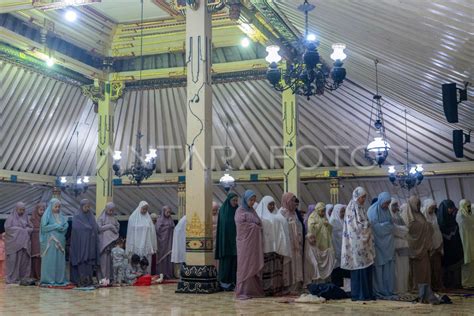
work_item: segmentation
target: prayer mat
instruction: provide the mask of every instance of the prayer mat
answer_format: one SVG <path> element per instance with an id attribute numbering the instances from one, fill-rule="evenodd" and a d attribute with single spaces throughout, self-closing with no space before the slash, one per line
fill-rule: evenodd
<path id="1" fill-rule="evenodd" d="M 62 286 L 45 285 L 40 285 L 39 287 L 51 289 L 58 289 L 67 290 L 74 289 L 75 287 L 74 285 L 70 284 Z"/>
<path id="2" fill-rule="evenodd" d="M 96 289 L 97 288 L 93 286 L 89 286 L 87 287 L 78 287 L 74 288 L 74 290 L 87 291 L 91 291 Z"/>

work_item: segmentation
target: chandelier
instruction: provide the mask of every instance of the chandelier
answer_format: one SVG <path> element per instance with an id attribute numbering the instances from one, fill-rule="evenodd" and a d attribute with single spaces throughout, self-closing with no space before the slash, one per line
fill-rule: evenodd
<path id="1" fill-rule="evenodd" d="M 405 108 L 405 117 L 406 139 L 406 163 L 399 172 L 394 166 L 389 166 L 388 172 L 389 174 L 389 179 L 393 185 L 398 186 L 409 191 L 418 185 L 422 183 L 424 177 L 423 172 L 423 168 L 422 164 L 411 165 L 409 162 L 408 137 L 407 126 L 407 111 Z"/>
<path id="2" fill-rule="evenodd" d="M 135 160 L 131 166 L 122 172 L 120 171 L 121 151 L 114 151 L 113 161 L 113 168 L 115 175 L 119 177 L 126 176 L 130 179 L 130 181 L 134 182 L 138 185 L 140 185 L 142 181 L 149 178 L 154 172 L 156 168 L 156 157 L 157 159 L 156 149 L 149 149 L 149 153 L 145 155 L 145 159 L 143 161 L 141 157 L 142 151 L 140 140 L 143 136 L 139 130 L 137 134 L 137 139 L 135 151 Z"/>
<path id="3" fill-rule="evenodd" d="M 283 91 L 290 89 L 295 94 L 306 96 L 309 101 L 311 96 L 324 94 L 325 90 L 335 90 L 342 84 L 346 76 L 346 71 L 343 67 L 343 60 L 347 57 L 343 50 L 346 46 L 340 43 L 331 45 L 334 51 L 330 56 L 334 62 L 332 69 L 321 59 L 317 49 L 319 45 L 316 35 L 308 33 L 308 13 L 316 7 L 306 0 L 297 8 L 305 14 L 305 31 L 304 38 L 300 40 L 298 52 L 293 59 L 287 61 L 286 69 L 282 72 L 278 65 L 282 58 L 279 54 L 280 47 L 276 45 L 267 46 L 266 50 L 268 54 L 265 60 L 270 63 L 267 73 L 267 79 L 276 91 Z M 300 51 L 304 51 L 302 55 Z"/>
<path id="4" fill-rule="evenodd" d="M 61 176 L 59 182 L 59 187 L 62 191 L 67 193 L 70 195 L 74 195 L 74 197 L 78 197 L 80 195 L 84 193 L 88 190 L 89 176 L 82 177 L 78 176 L 78 161 L 79 139 L 79 133 L 80 132 L 76 131 L 76 144 L 75 161 L 75 165 L 74 176 L 72 177 L 72 181 L 68 182 L 68 177 L 64 176 Z"/>
<path id="5" fill-rule="evenodd" d="M 373 141 L 368 144 L 365 150 L 365 158 L 371 163 L 376 163 L 380 167 L 385 161 L 388 155 L 389 151 L 391 147 L 386 138 L 385 128 L 382 110 L 382 97 L 379 93 L 378 86 L 378 61 L 379 60 L 375 59 L 375 71 L 376 93 L 373 97 L 368 133 L 367 138 L 367 143 L 369 142 L 371 133 L 372 125 L 373 113 L 374 115 L 373 125 L 376 135 Z"/>
<path id="6" fill-rule="evenodd" d="M 135 152 L 135 160 L 131 166 L 123 171 L 120 170 L 121 152 L 119 151 L 115 151 L 113 157 L 113 168 L 115 175 L 119 177 L 128 176 L 131 182 L 135 182 L 139 186 L 143 180 L 148 179 L 154 172 L 156 168 L 156 157 L 157 159 L 156 149 L 150 148 L 149 153 L 145 155 L 145 160 L 141 159 L 142 151 L 140 140 L 143 136 L 140 131 L 138 131 Z M 143 0 L 141 0 L 141 8 L 140 25 L 141 27 L 140 54 L 139 88 L 139 92 L 141 90 L 143 63 L 143 40 L 144 6 Z"/>
<path id="7" fill-rule="evenodd" d="M 225 169 L 224 176 L 221 177 L 219 181 L 220 185 L 223 187 L 226 192 L 229 192 L 231 188 L 235 187 L 235 179 L 229 173 L 233 170 L 229 161 L 230 157 L 230 148 L 228 145 L 228 122 L 226 122 L 226 139 L 225 141 L 226 145 L 224 150 L 225 160 Z"/>

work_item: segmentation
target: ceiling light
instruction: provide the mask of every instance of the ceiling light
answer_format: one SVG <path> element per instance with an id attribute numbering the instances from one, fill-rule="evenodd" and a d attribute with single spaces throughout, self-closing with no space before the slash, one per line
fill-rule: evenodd
<path id="1" fill-rule="evenodd" d="M 70 22 L 74 22 L 77 18 L 77 15 L 76 11 L 72 10 L 73 9 L 69 9 L 65 12 L 64 16 L 66 20 Z"/>
<path id="2" fill-rule="evenodd" d="M 312 33 L 311 33 L 307 35 L 306 40 L 310 42 L 315 42 L 316 40 L 316 35 Z"/>
<path id="3" fill-rule="evenodd" d="M 242 39 L 241 42 L 241 46 L 245 48 L 249 46 L 250 44 L 250 40 L 246 37 Z"/>
<path id="4" fill-rule="evenodd" d="M 55 60 L 51 57 L 47 57 L 46 61 L 46 65 L 49 67 L 51 67 L 55 64 Z"/>

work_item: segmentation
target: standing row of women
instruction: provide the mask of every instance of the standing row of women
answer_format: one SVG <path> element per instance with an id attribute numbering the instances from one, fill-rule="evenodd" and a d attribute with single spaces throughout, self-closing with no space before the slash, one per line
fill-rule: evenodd
<path id="1" fill-rule="evenodd" d="M 41 203 L 36 206 L 29 219 L 25 211 L 25 205 L 20 201 L 5 223 L 6 277 L 6 283 L 18 283 L 23 279 L 31 277 L 40 280 L 41 285 L 50 286 L 62 286 L 69 283 L 66 273 L 66 234 L 69 226 L 67 219 L 60 211 L 61 203 L 58 199 L 52 199 L 45 210 L 45 205 Z M 115 216 L 115 207 L 114 203 L 108 203 L 97 221 L 93 213 L 91 204 L 86 198 L 80 201 L 80 208 L 72 218 L 69 254 L 70 272 L 70 281 L 74 284 L 81 286 L 89 286 L 93 284 L 93 277 L 95 273 L 99 279 L 105 278 L 111 279 L 113 275 L 111 251 L 119 237 L 119 223 Z M 141 202 L 139 206 L 130 217 L 127 236 L 127 255 L 137 254 L 142 257 L 149 257 L 159 249 L 157 265 L 157 269 L 168 277 L 173 277 L 173 269 L 170 256 L 174 224 L 171 218 L 171 210 L 168 206 L 163 208 L 163 214 L 155 225 L 152 221 L 148 212 L 148 206 L 147 202 Z"/>
<path id="2" fill-rule="evenodd" d="M 461 200 L 459 212 L 455 213 L 454 202 L 447 200 L 442 202 L 438 210 L 432 201 L 426 201 L 422 209 L 419 197 L 411 196 L 406 205 L 399 206 L 399 202 L 386 192 L 382 192 L 375 203 L 366 211 L 365 205 L 367 193 L 361 186 L 353 191 L 353 197 L 347 206 L 339 204 L 334 206 L 321 203 L 311 205 L 303 223 L 299 218 L 296 207 L 296 197 L 291 193 L 285 193 L 282 198 L 282 207 L 277 211 L 273 197 L 265 196 L 254 210 L 256 195 L 251 191 L 246 191 L 238 208 L 237 196 L 231 193 L 219 212 L 216 257 L 225 264 L 219 268 L 219 277 L 222 287 L 236 285 L 236 297 L 241 299 L 285 293 L 299 293 L 303 286 L 312 283 L 333 282 L 342 287 L 342 279 L 350 276 L 352 300 L 390 299 L 396 295 L 417 289 L 419 284 L 432 285 L 436 291 L 443 287 L 440 276 L 444 274 L 444 287 L 461 287 L 460 274 L 462 269 L 463 285 L 468 288 L 473 276 L 472 269 L 474 226 L 469 201 Z M 233 264 L 226 264 L 228 259 L 236 260 L 237 266 L 234 271 Z M 235 251 L 224 255 L 227 249 Z"/>

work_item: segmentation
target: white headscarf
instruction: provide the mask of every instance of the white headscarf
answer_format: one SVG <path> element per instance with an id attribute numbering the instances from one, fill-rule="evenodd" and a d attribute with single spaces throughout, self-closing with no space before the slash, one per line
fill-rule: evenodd
<path id="1" fill-rule="evenodd" d="M 433 214 L 429 214 L 428 210 L 432 206 L 438 207 L 437 206 L 436 202 L 432 199 L 425 199 L 423 202 L 421 209 L 422 214 L 423 214 L 428 222 L 432 224 L 433 230 L 433 249 L 437 249 L 442 245 L 443 241 L 442 235 L 438 224 L 437 217 L 437 215 L 434 211 Z"/>
<path id="2" fill-rule="evenodd" d="M 262 221 L 264 241 L 264 253 L 270 253 L 275 252 L 283 256 L 290 257 L 291 253 L 289 235 L 289 230 L 287 220 L 277 211 L 276 206 L 273 214 L 268 209 L 268 204 L 276 201 L 270 196 L 264 196 L 256 208 L 256 212 Z"/>
<path id="3" fill-rule="evenodd" d="M 346 205 L 340 204 L 336 204 L 333 209 L 329 222 L 332 227 L 332 240 L 336 258 L 336 267 L 340 266 L 341 253 L 342 245 L 342 238 L 343 234 L 344 220 L 340 218 L 340 213 L 342 209 L 346 207 Z"/>
<path id="4" fill-rule="evenodd" d="M 330 220 L 331 216 L 329 213 L 330 210 L 334 211 L 334 205 L 332 204 L 326 204 L 325 207 L 325 216 L 328 221 Z"/>
<path id="5" fill-rule="evenodd" d="M 143 214 L 141 212 L 141 208 L 149 204 L 145 201 L 141 201 L 138 206 L 129 218 L 128 223 L 126 246 L 126 253 L 129 255 L 136 254 L 140 256 L 147 256 L 156 252 L 157 248 L 157 242 L 155 228 L 149 213 Z"/>

